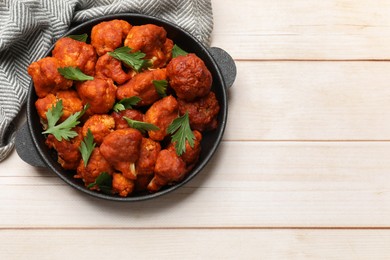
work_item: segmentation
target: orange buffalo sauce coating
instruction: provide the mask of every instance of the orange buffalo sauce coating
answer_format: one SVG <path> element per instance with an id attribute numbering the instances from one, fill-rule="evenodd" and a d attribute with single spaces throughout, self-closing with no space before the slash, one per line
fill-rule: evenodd
<path id="1" fill-rule="evenodd" d="M 171 183 L 180 181 L 185 176 L 186 170 L 186 166 L 183 160 L 177 155 L 175 151 L 167 150 L 162 150 L 158 155 L 155 167 L 155 173 L 154 177 L 148 185 L 147 189 L 152 192 L 156 192 L 164 186 Z"/>
<path id="2" fill-rule="evenodd" d="M 134 182 L 131 180 L 123 176 L 122 174 L 118 173 L 114 173 L 113 176 L 112 184 L 113 192 L 117 194 L 122 197 L 126 197 L 133 192 L 134 188 Z"/>
<path id="3" fill-rule="evenodd" d="M 53 107 L 59 100 L 62 100 L 63 110 L 63 114 L 60 119 L 60 122 L 63 121 L 71 115 L 77 112 L 82 110 L 83 106 L 80 98 L 75 90 L 62 90 L 53 94 L 49 94 L 43 98 L 38 98 L 35 104 L 39 117 L 45 121 L 47 121 L 47 117 L 46 115 L 47 111 Z"/>
<path id="4" fill-rule="evenodd" d="M 99 113 L 88 118 L 85 122 L 82 128 L 82 131 L 83 137 L 87 136 L 88 130 L 90 130 L 94 138 L 94 143 L 95 141 L 97 145 L 101 145 L 105 137 L 113 131 L 115 127 L 115 121 L 113 117 L 105 114 L 101 115 Z"/>
<path id="5" fill-rule="evenodd" d="M 162 141 L 168 135 L 167 131 L 168 127 L 171 123 L 178 115 L 178 103 L 176 99 L 172 96 L 168 96 L 161 99 L 152 104 L 145 114 L 144 121 L 155 125 L 160 128 L 158 129 L 160 130 L 148 131 L 149 137 L 153 140 L 158 141 Z"/>
<path id="6" fill-rule="evenodd" d="M 120 100 L 126 98 L 136 96 L 142 99 L 136 106 L 146 106 L 151 105 L 155 102 L 161 98 L 157 91 L 155 86 L 153 83 L 154 80 L 166 80 L 166 69 L 157 69 L 155 70 L 147 71 L 140 73 L 136 75 L 129 81 L 125 84 L 118 87 L 117 94 L 117 99 Z"/>
<path id="7" fill-rule="evenodd" d="M 183 100 L 179 99 L 178 101 L 180 114 L 183 115 L 188 111 L 191 129 L 197 130 L 202 132 L 203 131 L 208 131 L 216 129 L 218 125 L 218 121 L 217 118 L 220 108 L 219 104 L 214 92 L 210 92 L 207 96 L 199 98 L 191 102 L 187 102 Z"/>
<path id="8" fill-rule="evenodd" d="M 102 22 L 96 25 L 92 28 L 91 35 L 91 44 L 95 49 L 98 55 L 101 56 L 108 52 L 113 51 L 117 48 L 123 46 L 123 41 L 128 34 L 132 26 L 127 22 L 123 20 L 118 20 L 114 20 Z"/>
<path id="9" fill-rule="evenodd" d="M 113 171 L 114 171 L 112 167 L 108 162 L 102 155 L 98 146 L 93 151 L 88 161 L 88 163 L 86 167 L 85 164 L 83 160 L 81 160 L 77 168 L 77 174 L 73 177 L 77 178 L 81 178 L 84 181 L 85 185 L 88 185 L 95 182 L 97 177 L 103 172 L 105 172 L 111 175 L 112 175 Z M 95 189 L 98 187 L 94 187 Z"/>
<path id="10" fill-rule="evenodd" d="M 71 170 L 76 170 L 78 166 L 81 159 L 81 154 L 79 150 L 80 145 L 82 140 L 81 132 L 81 128 L 77 127 L 75 130 L 79 133 L 76 137 L 69 140 L 61 139 L 63 140 L 59 141 L 52 134 L 48 135 L 46 141 L 46 145 L 50 148 L 56 149 L 58 156 L 58 162 L 64 169 Z"/>
<path id="11" fill-rule="evenodd" d="M 82 42 L 66 37 L 60 39 L 56 42 L 55 46 L 52 52 L 52 56 L 58 60 L 62 63 L 64 67 L 70 66 L 79 68 L 83 72 L 88 75 L 93 76 L 95 72 L 95 66 L 97 59 L 96 52 L 92 45 Z"/>
<path id="12" fill-rule="evenodd" d="M 194 54 L 189 54 L 185 56 L 180 56 L 175 58 L 171 60 L 167 66 L 167 75 L 171 86 L 175 91 L 178 98 L 188 101 L 192 101 L 197 98 L 202 97 L 206 95 L 210 92 L 212 84 L 212 77 L 210 72 L 207 68 L 202 60 Z"/>
<path id="13" fill-rule="evenodd" d="M 125 72 L 120 61 L 114 58 L 107 54 L 102 55 L 104 56 L 99 57 L 96 64 L 95 76 L 99 78 L 110 78 L 118 84 L 122 84 L 126 82 L 132 78 L 135 74 L 135 72 L 131 70 L 129 72 Z"/>
<path id="14" fill-rule="evenodd" d="M 146 59 L 151 59 L 154 68 L 160 68 L 165 66 L 167 62 L 171 59 L 172 55 L 173 41 L 167 38 L 167 34 L 164 28 L 162 27 L 151 24 L 146 24 L 148 25 L 133 26 L 129 32 L 125 40 L 124 45 L 129 47 L 134 52 L 140 51 L 146 54 Z"/>
<path id="15" fill-rule="evenodd" d="M 73 82 L 72 80 L 65 79 L 58 71 L 57 69 L 64 66 L 62 62 L 55 58 L 51 57 L 46 57 L 42 59 L 29 65 L 28 70 L 27 68 L 28 73 L 32 78 L 34 84 L 34 88 L 36 93 L 39 98 L 43 98 L 47 95 L 51 93 L 55 93 L 60 90 L 64 90 L 68 89 L 72 86 Z"/>
<path id="16" fill-rule="evenodd" d="M 105 159 L 117 170 L 122 173 L 125 177 L 132 180 L 136 180 L 135 162 L 138 160 L 142 138 L 141 133 L 137 130 L 131 128 L 116 130 L 112 132 L 104 138 L 103 142 L 100 147 L 100 150 Z"/>
<path id="17" fill-rule="evenodd" d="M 105 114 L 109 112 L 112 108 L 116 100 L 115 98 L 116 94 L 117 87 L 113 83 L 112 79 L 104 79 L 96 78 L 93 80 L 85 81 L 77 85 L 77 91 L 82 101 L 83 105 L 89 104 L 89 108 L 87 112 L 89 115 L 96 114 Z"/>

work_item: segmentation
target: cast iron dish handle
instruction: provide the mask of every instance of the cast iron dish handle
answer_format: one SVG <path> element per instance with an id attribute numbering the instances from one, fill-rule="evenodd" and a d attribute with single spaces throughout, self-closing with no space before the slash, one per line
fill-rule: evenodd
<path id="1" fill-rule="evenodd" d="M 16 134 L 16 138 L 15 142 L 16 150 L 21 159 L 27 163 L 33 166 L 38 167 L 46 167 L 46 165 L 41 158 L 33 143 L 31 135 L 26 121 Z M 228 53 L 222 49 L 217 47 L 212 47 L 208 49 L 210 53 L 218 65 L 220 69 L 227 88 L 230 88 L 233 84 L 235 80 L 236 76 L 236 66 L 234 61 Z"/>
<path id="2" fill-rule="evenodd" d="M 235 80 L 237 72 L 235 63 L 233 59 L 227 52 L 222 49 L 218 47 L 212 47 L 208 49 L 213 58 L 220 69 L 227 88 L 227 90 L 232 86 Z"/>
<path id="3" fill-rule="evenodd" d="M 46 164 L 44 163 L 34 145 L 28 126 L 27 122 L 26 122 L 21 126 L 23 127 L 19 128 L 16 134 L 16 138 L 15 143 L 16 150 L 20 158 L 27 163 L 33 166 L 38 167 L 46 167 Z"/>

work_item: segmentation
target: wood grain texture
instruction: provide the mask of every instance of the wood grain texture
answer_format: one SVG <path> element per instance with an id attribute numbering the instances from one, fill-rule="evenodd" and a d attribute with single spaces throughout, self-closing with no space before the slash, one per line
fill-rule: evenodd
<path id="1" fill-rule="evenodd" d="M 2 230 L 0 234 L 0 259 L 37 259 L 44 260 L 77 258 L 75 259 L 137 259 L 141 258 L 152 259 L 306 259 L 387 259 L 390 252 L 390 230 L 384 230 L 15 230 Z"/>
<path id="2" fill-rule="evenodd" d="M 0 194 L 2 205 L 0 209 L 0 227 L 5 228 L 29 227 L 52 228 L 71 227 L 76 228 L 88 227 L 92 228 L 101 227 L 157 227 L 161 228 L 184 227 L 223 227 L 227 228 L 250 227 L 390 227 L 390 162 L 388 158 L 390 151 L 390 143 L 372 142 L 351 142 L 347 143 L 329 142 L 223 142 L 217 154 L 202 173 L 186 185 L 175 192 L 154 200 L 137 203 L 114 203 L 91 198 L 67 186 L 58 178 L 47 172 L 37 171 L 32 167 L 25 167 L 22 175 L 1 177 Z M 20 164 L 16 156 L 11 158 L 10 164 Z M 21 213 L 35 213 L 27 216 Z M 16 209 L 22 214 L 15 214 Z"/>
<path id="3" fill-rule="evenodd" d="M 318 1 L 314 2 L 310 0 L 280 0 L 276 1 L 258 0 L 243 0 L 239 2 L 232 0 L 213 0 L 213 6 L 215 21 L 212 44 L 223 48 L 230 52 L 235 59 L 263 60 L 335 60 L 390 59 L 390 18 L 388 14 L 390 10 L 390 3 L 385 0 L 379 0 L 374 2 L 365 0 L 340 0 Z"/>
<path id="4" fill-rule="evenodd" d="M 0 165 L 0 259 L 68 259 L 71 255 L 89 259 L 116 258 L 189 259 L 389 259 L 390 229 L 390 73 L 390 1 L 346 0 L 313 1 L 305 0 L 243 0 L 239 2 L 231 0 L 213 0 L 214 26 L 211 45 L 221 47 L 230 53 L 237 62 L 238 74 L 235 84 L 229 91 L 229 117 L 224 139 L 216 155 L 200 175 L 176 192 L 154 200 L 129 204 L 104 201 L 89 197 L 69 187 L 46 169 L 30 167 L 14 153 Z"/>
<path id="5" fill-rule="evenodd" d="M 389 86 L 390 78 L 390 62 L 237 62 L 238 76 L 234 85 L 229 91 L 229 114 L 225 140 L 341 140 L 390 140 L 390 90 Z"/>

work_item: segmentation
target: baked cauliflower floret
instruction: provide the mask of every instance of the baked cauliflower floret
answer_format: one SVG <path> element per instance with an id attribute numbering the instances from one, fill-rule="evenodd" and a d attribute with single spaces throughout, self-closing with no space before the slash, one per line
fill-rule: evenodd
<path id="1" fill-rule="evenodd" d="M 142 99 L 136 106 L 143 106 L 152 104 L 156 101 L 161 98 L 157 91 L 155 86 L 153 82 L 155 80 L 166 80 L 166 69 L 157 69 L 155 70 L 147 71 L 140 73 L 136 75 L 129 81 L 125 84 L 118 87 L 117 94 L 117 99 L 122 100 L 120 99 L 136 96 Z"/>
<path id="2" fill-rule="evenodd" d="M 138 160 L 142 138 L 142 134 L 137 130 L 130 128 L 126 129 L 116 130 L 112 132 L 104 138 L 103 142 L 100 147 L 100 150 L 102 154 L 106 159 L 116 170 L 121 172 L 123 176 L 134 181 L 136 178 L 135 162 Z"/>
<path id="3" fill-rule="evenodd" d="M 82 72 L 93 77 L 95 69 L 95 66 L 97 58 L 95 50 L 92 45 L 66 37 L 60 39 L 56 42 L 55 46 L 52 52 L 52 56 L 62 62 L 62 64 L 66 67 L 70 66 L 79 68 Z"/>
<path id="4" fill-rule="evenodd" d="M 96 72 L 95 76 L 99 78 L 110 78 L 118 84 L 122 84 L 126 82 L 132 78 L 135 74 L 135 72 L 131 70 L 128 73 L 123 70 L 121 61 L 118 60 L 114 58 L 107 54 L 102 55 L 104 56 L 99 57 L 96 64 Z"/>
<path id="5" fill-rule="evenodd" d="M 137 176 L 140 175 L 153 175 L 154 170 L 157 157 L 161 149 L 161 147 L 160 143 L 152 140 L 148 138 L 142 138 L 142 142 L 141 143 L 139 159 L 137 160 L 136 165 Z"/>
<path id="6" fill-rule="evenodd" d="M 105 114 L 109 112 L 112 108 L 115 102 L 115 99 L 117 87 L 113 83 L 112 79 L 104 79 L 96 78 L 93 80 L 85 81 L 81 83 L 77 84 L 77 91 L 84 105 L 89 104 L 89 108 L 86 112 L 90 115 L 95 114 Z"/>
<path id="7" fill-rule="evenodd" d="M 170 39 L 167 39 L 167 34 L 164 28 L 162 27 L 151 24 L 144 25 L 138 26 L 133 26 L 129 32 L 125 40 L 124 45 L 132 49 L 132 52 L 140 51 L 146 54 L 145 58 L 151 60 L 153 68 L 160 68 L 164 66 L 169 61 L 172 56 L 171 51 L 172 53 L 173 43 Z"/>
<path id="8" fill-rule="evenodd" d="M 186 141 L 185 148 L 186 148 L 185 152 L 179 157 L 185 162 L 187 171 L 191 170 L 195 165 L 199 158 L 201 150 L 201 145 L 202 135 L 199 131 L 195 130 L 194 129 L 193 133 L 195 137 L 194 144 L 192 148 L 187 139 Z M 176 152 L 175 145 L 175 143 L 170 143 L 167 148 L 168 150 Z"/>
<path id="9" fill-rule="evenodd" d="M 80 145 L 82 140 L 81 132 L 81 128 L 77 127 L 74 130 L 79 134 L 75 137 L 68 140 L 63 139 L 59 141 L 51 134 L 49 134 L 46 140 L 46 145 L 50 148 L 54 148 L 57 152 L 58 157 L 58 161 L 63 168 L 69 170 L 76 170 L 79 163 L 81 159 L 81 154 L 79 150 Z"/>
<path id="10" fill-rule="evenodd" d="M 43 98 L 50 93 L 55 93 L 60 90 L 64 90 L 68 89 L 73 85 L 73 81 L 65 78 L 58 72 L 58 68 L 65 66 L 62 62 L 55 58 L 51 57 L 47 57 L 40 60 L 29 65 L 28 70 L 27 68 L 28 73 L 32 78 L 34 84 L 34 88 L 36 93 L 39 98 Z"/>
<path id="11" fill-rule="evenodd" d="M 158 155 L 156 163 L 154 173 L 155 171 L 155 176 L 148 185 L 147 188 L 150 192 L 154 192 L 158 191 L 162 187 L 166 185 L 175 183 L 182 180 L 185 175 L 186 171 L 186 166 L 183 160 L 177 155 L 175 151 L 166 150 L 162 150 Z"/>
<path id="12" fill-rule="evenodd" d="M 140 150 L 140 154 L 139 158 L 136 163 L 137 178 L 135 181 L 135 191 L 146 191 L 149 183 L 154 176 L 154 170 L 158 155 L 161 150 L 161 146 L 159 142 L 154 141 L 148 138 L 142 138 L 142 141 Z"/>
<path id="13" fill-rule="evenodd" d="M 104 138 L 114 130 L 115 126 L 115 121 L 113 117 L 105 114 L 101 115 L 96 114 L 87 119 L 82 128 L 82 133 L 84 137 L 87 136 L 88 130 L 88 128 L 91 132 L 94 138 L 94 142 L 98 145 L 102 143 Z"/>
<path id="14" fill-rule="evenodd" d="M 185 56 L 179 56 L 171 60 L 167 66 L 167 77 L 168 77 L 170 86 L 174 89 L 176 93 L 178 98 L 188 101 L 192 101 L 196 98 L 206 96 L 210 92 L 212 84 L 212 76 L 210 72 L 202 60 L 194 54 L 189 53 Z"/>
<path id="15" fill-rule="evenodd" d="M 153 140 L 158 141 L 162 141 L 168 135 L 167 130 L 168 127 L 174 119 L 178 117 L 178 103 L 176 99 L 172 96 L 169 96 L 157 101 L 147 110 L 144 117 L 144 121 L 153 124 L 157 126 L 161 130 L 148 131 L 149 137 Z"/>
<path id="16" fill-rule="evenodd" d="M 130 128 L 129 123 L 128 125 L 127 121 L 123 118 L 126 117 L 133 120 L 140 121 L 142 122 L 144 117 L 144 115 L 139 110 L 131 109 L 126 109 L 118 112 L 114 112 L 110 115 L 114 118 L 115 122 L 115 129 L 119 129 Z"/>
<path id="17" fill-rule="evenodd" d="M 123 46 L 123 41 L 126 37 L 130 30 L 132 26 L 128 22 L 121 20 L 116 19 L 116 20 L 107 21 L 99 23 L 92 28 L 91 37 L 91 45 L 95 48 L 98 55 L 101 56 L 109 52 L 113 51 L 117 48 Z"/>
<path id="18" fill-rule="evenodd" d="M 134 182 L 131 180 L 125 177 L 120 173 L 114 173 L 113 175 L 112 186 L 114 193 L 116 193 L 120 195 L 118 196 L 125 197 L 126 197 L 133 192 L 134 186 Z"/>
<path id="19" fill-rule="evenodd" d="M 191 102 L 187 102 L 183 100 L 178 99 L 180 115 L 184 115 L 188 111 L 191 129 L 202 131 L 213 130 L 217 128 L 218 124 L 217 118 L 220 108 L 218 101 L 214 93 L 210 92 L 207 96 L 197 99 Z"/>
<path id="20" fill-rule="evenodd" d="M 94 183 L 96 179 L 101 173 L 105 172 L 111 175 L 112 175 L 113 171 L 113 169 L 109 163 L 107 161 L 102 155 L 100 151 L 99 147 L 95 147 L 90 156 L 86 167 L 83 160 L 81 160 L 77 168 L 77 174 L 73 177 L 77 178 L 81 178 L 84 182 L 86 187 L 87 186 L 92 183 Z M 95 189 L 99 187 L 94 187 L 94 189 Z"/>
<path id="21" fill-rule="evenodd" d="M 35 106 L 40 117 L 45 122 L 47 121 L 46 112 L 54 106 L 55 106 L 58 101 L 62 99 L 63 110 L 63 114 L 59 121 L 62 122 L 71 115 L 77 112 L 82 110 L 83 106 L 80 98 L 75 90 L 62 90 L 64 91 L 59 91 L 54 94 L 49 94 L 43 98 L 39 98 L 35 103 Z"/>

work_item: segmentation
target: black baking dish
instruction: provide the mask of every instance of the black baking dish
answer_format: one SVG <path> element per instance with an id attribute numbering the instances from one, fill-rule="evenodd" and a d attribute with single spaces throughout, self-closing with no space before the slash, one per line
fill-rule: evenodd
<path id="1" fill-rule="evenodd" d="M 155 193 L 137 195 L 126 197 L 121 197 L 114 195 L 108 195 L 87 189 L 82 180 L 73 178 L 74 172 L 64 170 L 57 162 L 57 158 L 56 153 L 45 145 L 45 137 L 41 134 L 42 128 L 34 103 L 37 99 L 32 82 L 30 84 L 27 99 L 27 123 L 18 130 L 16 141 L 16 149 L 20 157 L 28 163 L 34 166 L 47 167 L 69 185 L 81 191 L 98 198 L 117 201 L 137 201 L 149 199 L 157 197 L 172 191 L 180 187 L 189 181 L 201 171 L 209 161 L 216 151 L 222 139 L 226 125 L 228 109 L 227 90 L 233 84 L 236 74 L 236 68 L 233 59 L 226 52 L 219 48 L 211 47 L 213 48 L 206 47 L 191 35 L 176 25 L 164 20 L 148 16 L 137 14 L 118 14 L 104 16 L 81 24 L 76 26 L 67 32 L 64 36 L 70 35 L 87 33 L 89 36 L 93 26 L 101 22 L 116 19 L 120 19 L 128 21 L 131 25 L 153 24 L 164 27 L 167 32 L 167 37 L 171 39 L 184 50 L 194 53 L 202 59 L 212 74 L 213 80 L 213 84 L 212 89 L 215 93 L 220 105 L 220 111 L 218 117 L 219 126 L 216 130 L 204 133 L 202 144 L 202 151 L 198 163 L 186 177 L 183 181 L 172 186 L 166 187 Z M 50 55 L 54 45 L 48 51 L 45 56 Z"/>

